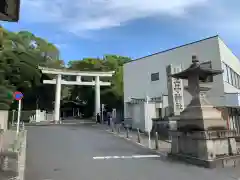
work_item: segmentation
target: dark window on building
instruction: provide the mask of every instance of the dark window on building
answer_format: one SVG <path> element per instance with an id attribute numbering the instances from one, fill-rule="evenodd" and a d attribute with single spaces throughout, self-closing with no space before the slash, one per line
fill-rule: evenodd
<path id="1" fill-rule="evenodd" d="M 234 86 L 237 87 L 238 87 L 238 83 L 237 74 L 238 73 L 234 72 Z"/>
<path id="2" fill-rule="evenodd" d="M 162 118 L 162 108 L 158 108 L 159 118 Z"/>
<path id="3" fill-rule="evenodd" d="M 232 75 L 232 82 L 233 84 L 231 85 L 236 86 L 235 81 L 235 72 L 232 70 L 231 69 Z"/>
<path id="4" fill-rule="evenodd" d="M 231 74 L 231 70 L 227 65 L 228 78 L 228 83 L 232 84 L 232 78 Z"/>
<path id="5" fill-rule="evenodd" d="M 223 69 L 225 73 L 223 73 L 223 75 L 224 81 L 228 82 L 228 83 L 237 88 L 240 89 L 240 75 L 234 71 L 234 70 L 224 63 L 222 63 Z"/>
<path id="6" fill-rule="evenodd" d="M 230 68 L 231 79 L 231 83 L 230 84 L 234 86 L 235 86 L 234 83 L 235 85 L 234 80 L 234 71 Z"/>
<path id="7" fill-rule="evenodd" d="M 240 76 L 238 74 L 238 87 L 240 90 Z"/>
<path id="8" fill-rule="evenodd" d="M 151 81 L 158 81 L 159 79 L 159 73 L 152 73 L 151 76 Z"/>
<path id="9" fill-rule="evenodd" d="M 223 74 L 223 78 L 225 82 L 229 82 L 228 78 L 227 65 L 226 64 L 222 62 L 222 70 L 224 71 Z"/>

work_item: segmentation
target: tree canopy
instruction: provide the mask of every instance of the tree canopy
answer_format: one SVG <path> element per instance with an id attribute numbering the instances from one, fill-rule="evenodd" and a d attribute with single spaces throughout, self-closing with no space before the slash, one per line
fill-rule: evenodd
<path id="1" fill-rule="evenodd" d="M 102 57 L 104 58 L 85 58 L 81 60 L 77 60 L 69 61 L 68 66 L 69 69 L 84 71 L 115 71 L 113 77 L 108 79 L 104 78 L 111 81 L 111 87 L 107 87 L 101 88 L 101 102 L 102 104 L 106 104 L 111 108 L 122 108 L 123 102 L 123 64 L 127 62 L 131 61 L 131 59 L 127 57 L 114 55 L 106 55 Z M 94 87 L 93 87 L 74 86 L 76 87 L 71 88 L 70 91 L 70 96 L 69 98 L 73 100 L 77 97 L 80 97 L 81 100 L 84 100 L 88 102 L 85 114 L 87 115 L 92 112 L 94 111 L 94 91 L 95 93 Z"/>
<path id="2" fill-rule="evenodd" d="M 1 27 L 0 32 L 1 30 L 0 43 L 1 47 L 0 52 L 0 92 L 1 96 L 0 101 L 0 109 L 6 110 L 14 106 L 13 96 L 9 96 L 9 94 L 13 94 L 14 91 L 20 91 L 24 93 L 25 97 L 23 102 L 27 102 L 29 98 L 31 100 L 27 103 L 23 103 L 26 107 L 28 106 L 32 107 L 32 102 L 36 99 L 30 96 L 36 88 L 40 88 L 42 75 L 38 69 L 38 65 L 50 66 L 59 62 L 62 62 L 58 59 L 59 57 L 59 52 L 57 48 L 53 45 L 29 32 L 23 31 L 16 33 L 7 31 Z"/>
<path id="3" fill-rule="evenodd" d="M 127 57 L 115 55 L 105 55 L 101 58 L 85 58 L 77 60 L 70 60 L 66 67 L 60 57 L 60 52 L 56 46 L 46 40 L 36 36 L 32 33 L 27 31 L 11 32 L 5 29 L 1 28 L 0 32 L 0 109 L 7 110 L 11 108 L 16 109 L 16 103 L 13 99 L 8 97 L 15 91 L 20 91 L 24 93 L 23 107 L 26 109 L 46 108 L 51 109 L 53 108 L 54 94 L 54 85 L 42 85 L 42 78 L 52 78 L 49 76 L 43 76 L 37 67 L 41 66 L 53 68 L 65 68 L 73 70 L 86 71 L 115 71 L 113 78 L 104 78 L 112 83 L 111 87 L 105 87 L 101 89 L 101 103 L 107 104 L 110 107 L 121 108 L 123 104 L 123 64 L 132 60 Z M 67 87 L 63 87 L 62 94 L 62 100 L 71 101 L 83 101 L 87 102 L 85 106 L 86 114 L 90 115 L 94 109 L 94 87 L 72 86 Z M 85 79 L 89 81 L 93 79 Z"/>

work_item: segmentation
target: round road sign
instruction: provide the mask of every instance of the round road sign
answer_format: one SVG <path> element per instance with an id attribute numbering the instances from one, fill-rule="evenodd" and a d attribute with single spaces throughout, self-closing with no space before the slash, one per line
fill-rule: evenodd
<path id="1" fill-rule="evenodd" d="M 21 100 L 23 98 L 23 94 L 20 92 L 18 91 L 14 93 L 14 96 L 15 100 Z"/>

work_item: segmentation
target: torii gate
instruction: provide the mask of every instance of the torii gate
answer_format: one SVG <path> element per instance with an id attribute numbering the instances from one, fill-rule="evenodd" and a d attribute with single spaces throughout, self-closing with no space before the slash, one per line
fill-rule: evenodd
<path id="1" fill-rule="evenodd" d="M 59 122 L 60 116 L 60 110 L 61 90 L 61 85 L 78 85 L 91 86 L 95 86 L 95 116 L 98 112 L 100 114 L 101 109 L 100 102 L 100 86 L 109 86 L 112 84 L 109 82 L 104 82 L 100 81 L 100 77 L 112 77 L 114 73 L 114 71 L 105 72 L 77 71 L 61 69 L 47 68 L 43 67 L 39 67 L 43 74 L 52 74 L 56 75 L 56 78 L 51 80 L 45 80 L 44 79 L 43 84 L 56 84 L 55 99 L 54 114 L 54 118 L 55 122 Z M 63 74 L 64 75 L 71 76 L 76 76 L 76 80 L 74 81 L 67 81 L 62 79 Z M 95 81 L 90 82 L 82 81 L 81 77 L 95 77 Z"/>

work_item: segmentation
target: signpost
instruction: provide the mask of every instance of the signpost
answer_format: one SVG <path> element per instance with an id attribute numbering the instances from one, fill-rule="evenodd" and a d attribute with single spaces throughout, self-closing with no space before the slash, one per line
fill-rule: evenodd
<path id="1" fill-rule="evenodd" d="M 21 101 L 23 97 L 23 94 L 20 92 L 18 91 L 14 93 L 14 97 L 16 101 L 17 99 L 18 103 L 18 107 L 17 122 L 17 135 L 19 132 L 20 121 L 21 113 L 21 107 L 22 101 Z"/>

